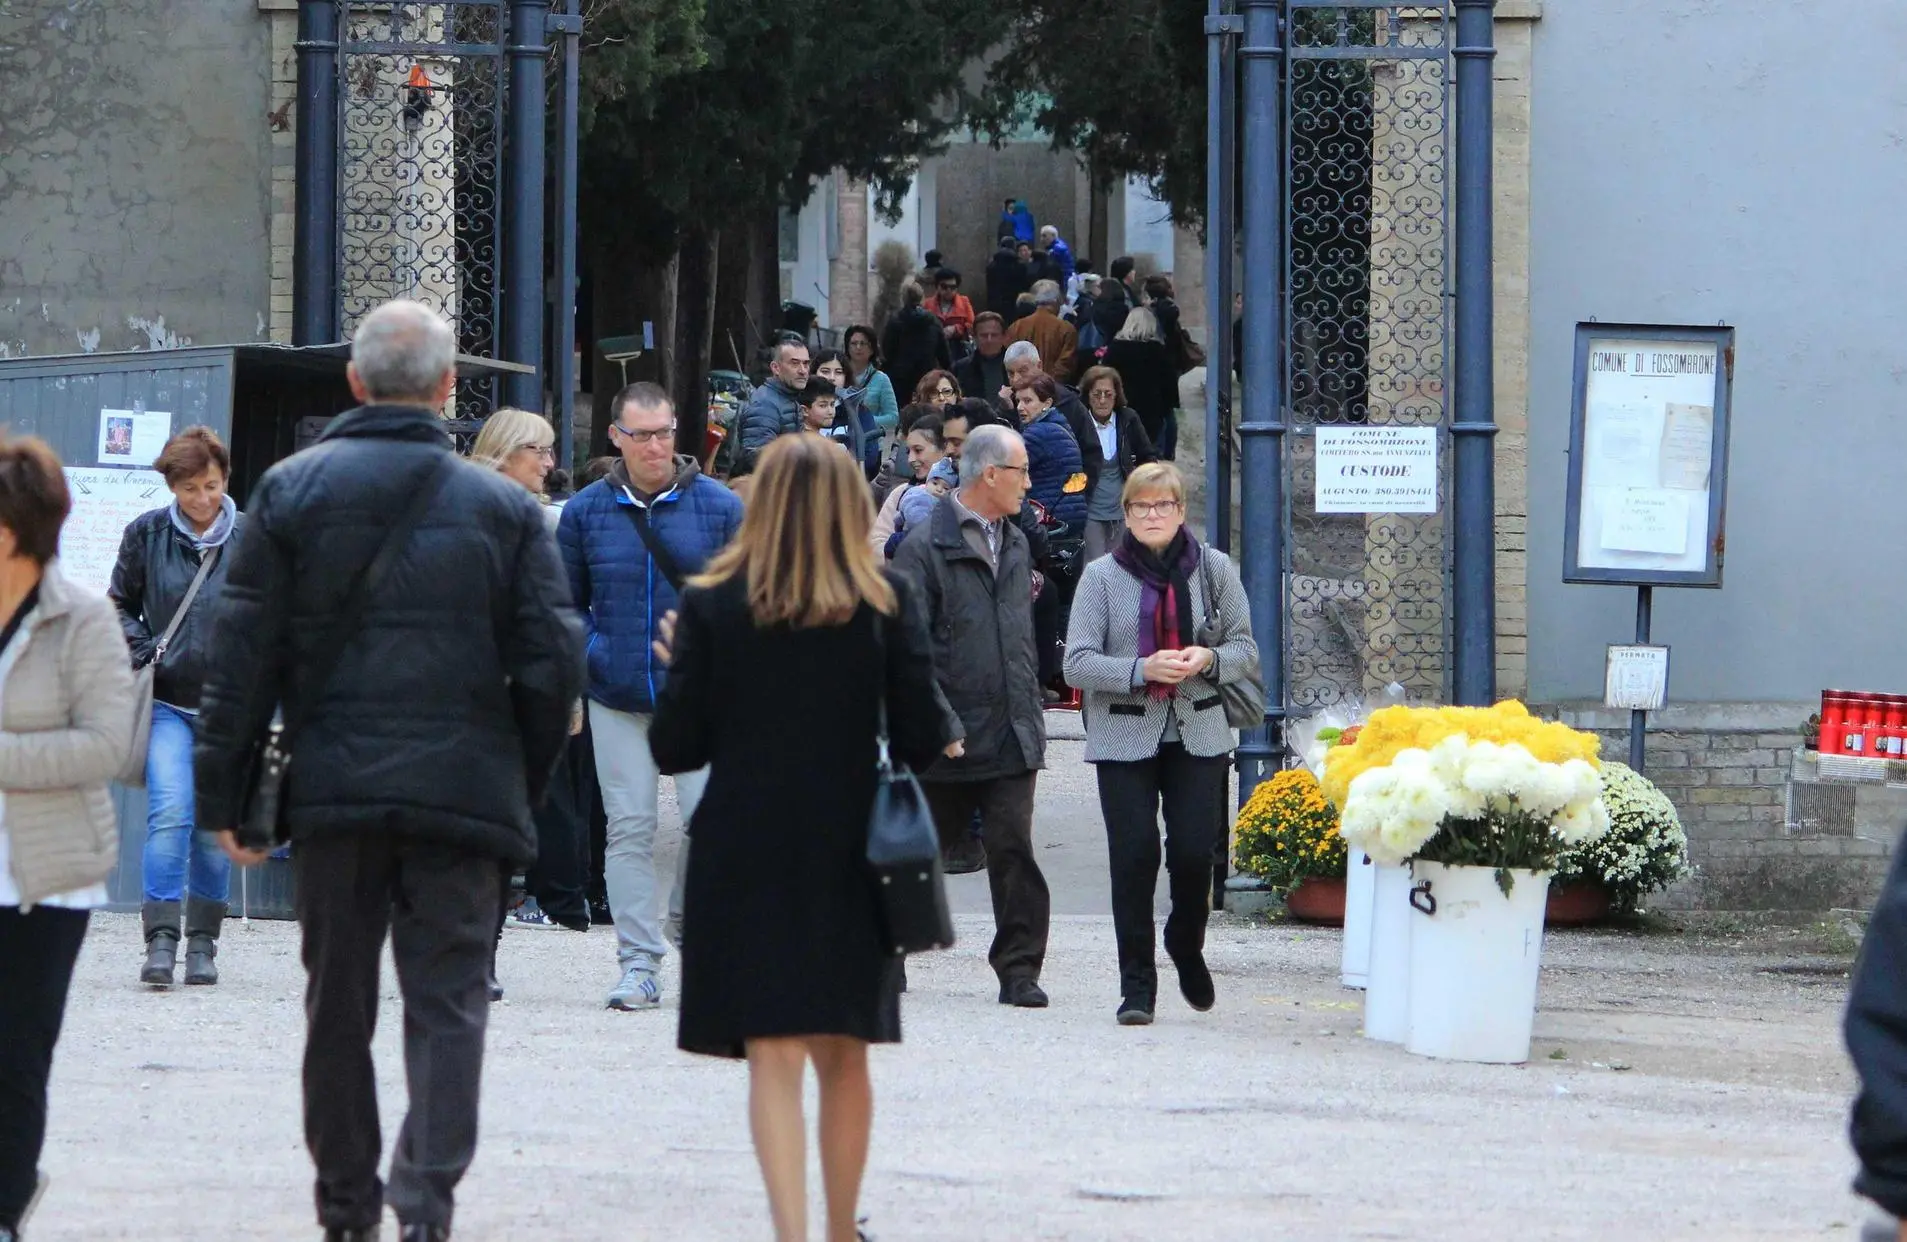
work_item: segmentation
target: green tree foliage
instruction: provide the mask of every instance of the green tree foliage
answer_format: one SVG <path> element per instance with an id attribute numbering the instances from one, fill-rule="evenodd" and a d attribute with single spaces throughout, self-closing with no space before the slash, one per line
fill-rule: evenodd
<path id="1" fill-rule="evenodd" d="M 1051 136 L 1054 147 L 1082 152 L 1101 185 L 1132 174 L 1147 178 L 1182 222 L 1197 222 L 1204 207 L 1206 135 L 1206 49 L 1202 21 L 1206 6 L 1201 0 L 1007 0 L 999 8 L 1007 18 L 1005 51 L 991 65 L 971 119 L 976 130 L 998 141 L 1030 121 Z"/>

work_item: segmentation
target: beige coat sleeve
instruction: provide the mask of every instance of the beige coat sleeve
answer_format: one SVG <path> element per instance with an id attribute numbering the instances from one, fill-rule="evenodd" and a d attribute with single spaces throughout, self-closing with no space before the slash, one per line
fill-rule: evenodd
<path id="1" fill-rule="evenodd" d="M 111 603 L 102 596 L 85 595 L 74 600 L 59 657 L 59 676 L 65 681 L 71 705 L 68 727 L 17 733 L 0 730 L 0 788 L 27 791 L 103 786 L 123 769 L 133 740 L 134 686 L 126 642 Z"/>

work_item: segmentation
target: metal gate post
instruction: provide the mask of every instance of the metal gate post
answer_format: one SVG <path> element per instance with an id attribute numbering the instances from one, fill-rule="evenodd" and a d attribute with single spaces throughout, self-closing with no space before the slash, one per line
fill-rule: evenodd
<path id="1" fill-rule="evenodd" d="M 1494 406 L 1492 249 L 1493 245 L 1493 118 L 1494 0 L 1456 0 L 1456 132 L 1454 412 L 1452 427 L 1455 460 L 1453 526 L 1454 693 L 1459 705 L 1489 705 L 1496 695 L 1495 649 Z"/>
<path id="2" fill-rule="evenodd" d="M 338 7 L 335 0 L 301 0 L 299 5 L 297 50 L 292 344 L 300 346 L 327 344 L 341 339 L 337 278 L 338 134 Z"/>
<path id="3" fill-rule="evenodd" d="M 1240 797 L 1246 797 L 1282 761 L 1285 712 L 1283 566 L 1284 535 L 1283 448 L 1285 394 L 1280 350 L 1285 330 L 1282 301 L 1284 154 L 1281 114 L 1282 3 L 1278 0 L 1244 0 L 1243 87 L 1244 164 L 1243 225 L 1244 266 L 1243 415 L 1240 423 L 1242 498 L 1240 563 L 1264 673 L 1267 725 L 1242 733 L 1238 756 Z"/>
<path id="4" fill-rule="evenodd" d="M 550 0 L 512 0 L 509 27 L 508 143 L 505 181 L 506 241 L 501 284 L 503 292 L 501 354 L 505 360 L 535 366 L 535 373 L 506 375 L 503 393 L 506 404 L 541 414 L 545 412 L 543 349 L 544 319 L 545 71 Z"/>
<path id="5" fill-rule="evenodd" d="M 1235 251 L 1236 79 L 1235 37 L 1244 30 L 1241 16 L 1227 12 L 1228 0 L 1210 0 L 1205 26 L 1208 44 L 1208 154 L 1207 158 L 1206 273 L 1208 339 L 1205 422 L 1206 462 L 1206 539 L 1217 550 L 1231 552 L 1231 464 L 1227 428 L 1232 396 L 1230 378 L 1237 361 L 1232 357 L 1233 273 Z"/>
<path id="6" fill-rule="evenodd" d="M 563 79 L 559 116 L 560 174 L 557 183 L 557 280 L 555 304 L 554 363 L 557 465 L 572 475 L 577 467 L 574 460 L 575 330 L 577 287 L 578 136 L 580 38 L 582 30 L 581 0 L 566 0 L 564 13 L 552 19 L 552 28 L 562 33 Z"/>

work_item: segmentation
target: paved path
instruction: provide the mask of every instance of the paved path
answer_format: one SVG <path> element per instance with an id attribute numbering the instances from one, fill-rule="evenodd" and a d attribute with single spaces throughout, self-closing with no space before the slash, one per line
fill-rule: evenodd
<path id="1" fill-rule="evenodd" d="M 999 1007 L 983 960 L 990 920 L 963 914 L 959 948 L 913 963 L 905 1045 L 876 1051 L 877 1131 L 864 1205 L 880 1242 L 1098 1242 L 1204 1236 L 1258 1239 L 1780 1239 L 1849 1237 L 1860 1208 L 1844 1188 L 1852 1168 L 1843 1136 L 1850 1077 L 1838 1044 L 1839 978 L 1774 972 L 1768 953 L 1670 937 L 1553 935 L 1534 1063 L 1519 1069 L 1435 1063 L 1360 1039 L 1357 995 L 1336 987 L 1337 934 L 1220 920 L 1210 950 L 1222 1002 L 1206 1016 L 1168 999 L 1154 1028 L 1119 1029 L 1097 807 L 1073 744 L 1057 744 L 1039 816 L 1060 907 L 1046 979 L 1055 1008 L 1033 1014 Z M 315 1238 L 295 1079 L 302 1034 L 294 928 L 273 922 L 229 932 L 221 987 L 150 994 L 132 983 L 139 955 L 136 917 L 102 915 L 84 953 L 56 1070 L 47 1166 L 56 1179 L 33 1240 Z M 769 1233 L 745 1124 L 743 1070 L 673 1050 L 674 1014 L 617 1015 L 596 1007 L 614 972 L 609 935 L 511 932 L 501 970 L 510 994 L 491 1024 L 483 1147 L 462 1193 L 459 1240 L 761 1242 Z M 388 1133 L 403 1104 L 394 983 L 379 1040 Z M 982 882 L 961 877 L 955 894 L 963 909 L 985 906 Z"/>

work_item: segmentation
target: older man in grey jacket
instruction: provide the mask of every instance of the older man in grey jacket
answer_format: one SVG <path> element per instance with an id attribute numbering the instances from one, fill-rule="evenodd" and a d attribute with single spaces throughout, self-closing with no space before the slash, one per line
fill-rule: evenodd
<path id="1" fill-rule="evenodd" d="M 1045 738 L 1032 613 L 1032 558 L 1027 538 L 1014 522 L 1026 492 L 1027 453 L 1019 434 L 1000 426 L 984 426 L 971 433 L 961 457 L 961 487 L 938 502 L 931 519 L 908 534 L 893 562 L 920 585 L 934 639 L 937 695 L 962 741 L 963 754 L 941 760 L 920 775 L 945 849 L 961 843 L 978 811 L 997 932 L 988 957 L 1001 983 L 1000 1002 L 1026 1008 L 1044 1008 L 1049 1000 L 1038 984 L 1048 938 L 1051 897 L 1031 842 L 1036 772 L 1045 765 Z"/>

